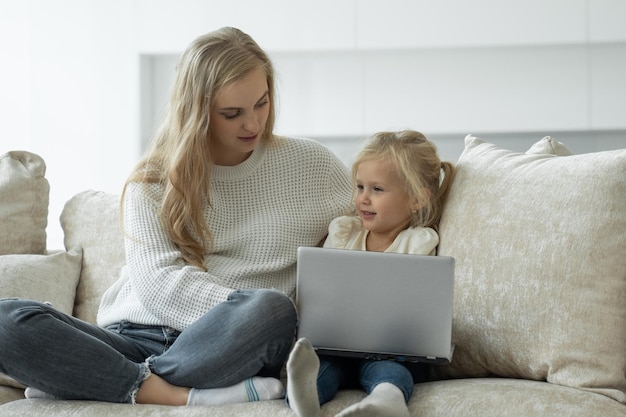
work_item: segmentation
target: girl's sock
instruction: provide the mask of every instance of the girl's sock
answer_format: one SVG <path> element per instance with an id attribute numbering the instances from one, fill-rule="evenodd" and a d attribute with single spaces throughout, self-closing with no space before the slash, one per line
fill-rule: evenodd
<path id="1" fill-rule="evenodd" d="M 319 369 L 319 359 L 313 347 L 307 339 L 301 338 L 296 343 L 290 354 L 287 364 L 287 396 L 290 406 L 294 411 L 298 417 L 317 417 L 320 411 L 320 407 L 317 388 L 317 377 Z"/>
<path id="2" fill-rule="evenodd" d="M 405 401 L 404 395 L 400 389 L 391 383 L 381 383 L 375 387 L 369 395 L 361 401 L 349 407 L 335 417 L 376 417 L 380 416 L 391 417 L 409 417 L 410 415 L 408 408 Z"/>
<path id="3" fill-rule="evenodd" d="M 31 387 L 27 387 L 25 390 L 25 397 L 28 399 L 33 399 L 37 398 L 42 399 L 58 399 L 58 398 L 52 395 Z"/>
<path id="4" fill-rule="evenodd" d="M 191 406 L 206 405 L 218 405 L 276 399 L 284 398 L 284 388 L 282 383 L 279 379 L 268 377 L 255 377 L 247 379 L 237 384 L 228 387 L 208 389 L 201 389 L 191 388 L 188 398 L 187 405 Z"/>

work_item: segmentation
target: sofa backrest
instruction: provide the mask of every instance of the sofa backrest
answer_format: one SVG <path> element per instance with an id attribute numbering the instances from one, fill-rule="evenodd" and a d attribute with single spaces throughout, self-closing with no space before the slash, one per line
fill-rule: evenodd
<path id="1" fill-rule="evenodd" d="M 74 309 L 74 315 L 79 318 L 90 322 L 95 323 L 100 300 L 105 290 L 109 287 L 119 278 L 121 269 L 125 263 L 124 242 L 120 219 L 120 196 L 99 191 L 88 190 L 77 194 L 66 203 L 60 218 L 64 234 L 64 243 L 67 250 L 82 250 L 83 256 L 82 268 L 76 294 Z"/>

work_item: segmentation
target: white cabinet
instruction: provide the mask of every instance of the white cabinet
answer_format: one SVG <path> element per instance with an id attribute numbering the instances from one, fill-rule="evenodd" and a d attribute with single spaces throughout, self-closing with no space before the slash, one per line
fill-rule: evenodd
<path id="1" fill-rule="evenodd" d="M 416 1 L 396 0 L 364 0 L 359 2 L 358 24 L 359 32 L 359 48 L 366 49 L 494 46 L 499 44 L 504 46 L 564 43 L 580 43 L 586 41 L 587 0 L 533 0 L 513 1 L 491 0 L 440 0 L 436 1 L 420 0 Z"/>
<path id="2" fill-rule="evenodd" d="M 387 61 L 383 59 L 369 61 L 366 91 L 372 95 L 367 99 L 366 130 L 373 131 L 382 128 L 371 122 L 378 118 L 387 122 L 395 128 L 405 125 L 435 133 L 494 131 L 498 132 L 536 130 L 585 129 L 589 127 L 586 108 L 587 94 L 587 68 L 584 50 L 577 47 L 558 48 L 546 47 L 516 47 L 508 48 L 452 49 L 416 52 Z"/>
<path id="3" fill-rule="evenodd" d="M 588 8 L 589 42 L 626 42 L 626 1 L 622 0 L 587 0 Z"/>
<path id="4" fill-rule="evenodd" d="M 279 133 L 317 137 L 361 137 L 383 129 L 415 128 L 434 135 L 537 132 L 626 131 L 626 55 L 626 0 L 440 0 L 436 1 L 376 0 L 265 1 L 241 0 L 235 5 L 212 1 L 186 0 L 175 2 L 163 0 L 139 0 L 133 3 L 139 53 L 149 56 L 149 65 L 172 64 L 173 55 L 180 53 L 194 37 L 224 25 L 236 26 L 251 34 L 275 61 L 278 79 L 279 114 L 276 127 Z M 170 88 L 167 82 L 151 82 L 151 88 Z M 163 97 L 159 92 L 152 92 L 152 97 Z"/>
<path id="5" fill-rule="evenodd" d="M 626 54 L 626 44 L 517 46 L 509 47 L 419 49 L 387 51 L 353 51 L 349 53 L 282 53 L 272 55 L 279 73 L 280 112 L 277 127 L 283 133 L 313 136 L 364 135 L 379 130 L 411 127 L 433 133 L 506 132 L 540 132 L 626 129 Z"/>
<path id="6" fill-rule="evenodd" d="M 589 109 L 591 120 L 591 129 L 597 129 L 626 130 L 626 43 L 594 45 L 590 50 L 590 86 Z M 625 142 L 622 147 L 626 147 Z"/>
<path id="7" fill-rule="evenodd" d="M 356 13 L 358 0 L 318 0 L 314 1 L 292 0 L 240 0 L 236 2 L 197 0 L 134 0 L 133 5 L 133 16 L 137 25 L 135 29 L 138 51 L 143 54 L 180 53 L 197 36 L 224 26 L 232 26 L 237 27 L 250 34 L 265 50 L 280 51 L 345 50 L 354 48 L 356 44 Z"/>

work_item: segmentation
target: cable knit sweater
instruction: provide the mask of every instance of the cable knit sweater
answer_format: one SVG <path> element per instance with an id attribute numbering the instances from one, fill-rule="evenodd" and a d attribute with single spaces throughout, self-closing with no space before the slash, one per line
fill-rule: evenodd
<path id="1" fill-rule="evenodd" d="M 179 252 L 164 234 L 158 218 L 158 209 L 163 193 L 162 185 L 130 183 L 125 196 L 124 211 L 126 262 L 119 279 L 103 296 L 98 315 L 98 325 L 104 326 L 124 320 L 140 324 L 168 326 L 182 331 L 215 305 L 224 301 L 232 290 L 250 288 L 268 288 L 280 291 L 293 298 L 295 292 L 296 254 L 298 246 L 315 246 L 325 237 L 330 220 L 349 211 L 352 187 L 348 169 L 327 148 L 312 140 L 277 137 L 269 144 L 262 142 L 245 162 L 233 167 L 217 166 L 213 167 L 209 206 L 206 202 L 204 216 L 213 234 L 214 248 L 205 258 L 208 272 L 184 263 Z"/>
<path id="2" fill-rule="evenodd" d="M 328 236 L 323 247 L 366 251 L 366 241 L 369 231 L 363 227 L 363 225 L 359 218 L 355 216 L 342 216 L 333 220 L 330 224 L 328 230 Z M 411 227 L 401 231 L 391 244 L 385 251 L 397 253 L 427 255 L 434 255 L 439 241 L 439 236 L 432 228 L 426 227 Z"/>

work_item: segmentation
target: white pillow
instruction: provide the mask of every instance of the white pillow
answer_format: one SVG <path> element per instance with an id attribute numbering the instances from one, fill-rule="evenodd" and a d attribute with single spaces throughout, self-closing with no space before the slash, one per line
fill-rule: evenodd
<path id="1" fill-rule="evenodd" d="M 438 377 L 472 377 L 492 375 L 538 380 L 587 389 L 626 403 L 626 149 L 569 156 L 515 153 L 468 135 L 465 149 L 457 164 L 457 173 L 441 220 L 439 254 L 456 258 L 456 272 L 453 335 L 456 351 L 451 365 L 435 368 Z"/>
<path id="2" fill-rule="evenodd" d="M 46 167 L 42 158 L 35 154 L 24 151 L 12 151 L 0 156 L 0 255 L 9 254 L 44 254 L 46 249 L 46 232 L 49 196 L 49 184 L 44 176 Z"/>
<path id="3" fill-rule="evenodd" d="M 121 269 L 125 263 L 125 256 L 124 239 L 120 219 L 120 196 L 98 191 L 88 190 L 75 195 L 66 203 L 60 218 L 65 238 L 65 247 L 69 250 L 73 248 L 81 249 L 83 256 L 83 266 L 77 292 L 74 312 L 76 317 L 95 324 L 100 301 L 103 294 L 119 278 Z"/>
<path id="4" fill-rule="evenodd" d="M 67 314 L 72 314 L 75 295 L 81 268 L 81 252 L 61 252 L 50 255 L 33 255 L 21 254 L 0 256 L 0 299 L 14 297 L 52 303 L 55 308 Z M 0 385 L 6 385 L 18 387 L 23 387 L 6 375 L 0 374 Z"/>
<path id="5" fill-rule="evenodd" d="M 67 314 L 72 314 L 76 290 L 80 274 L 82 254 L 76 251 L 60 252 L 49 255 L 31 255 L 21 254 L 0 256 L 0 298 L 9 298 L 14 297 L 52 303 L 55 308 Z"/>
<path id="6" fill-rule="evenodd" d="M 546 136 L 536 143 L 532 145 L 530 149 L 525 153 L 530 154 L 546 154 L 562 156 L 568 156 L 573 154 L 564 144 L 553 139 L 549 136 Z"/>

